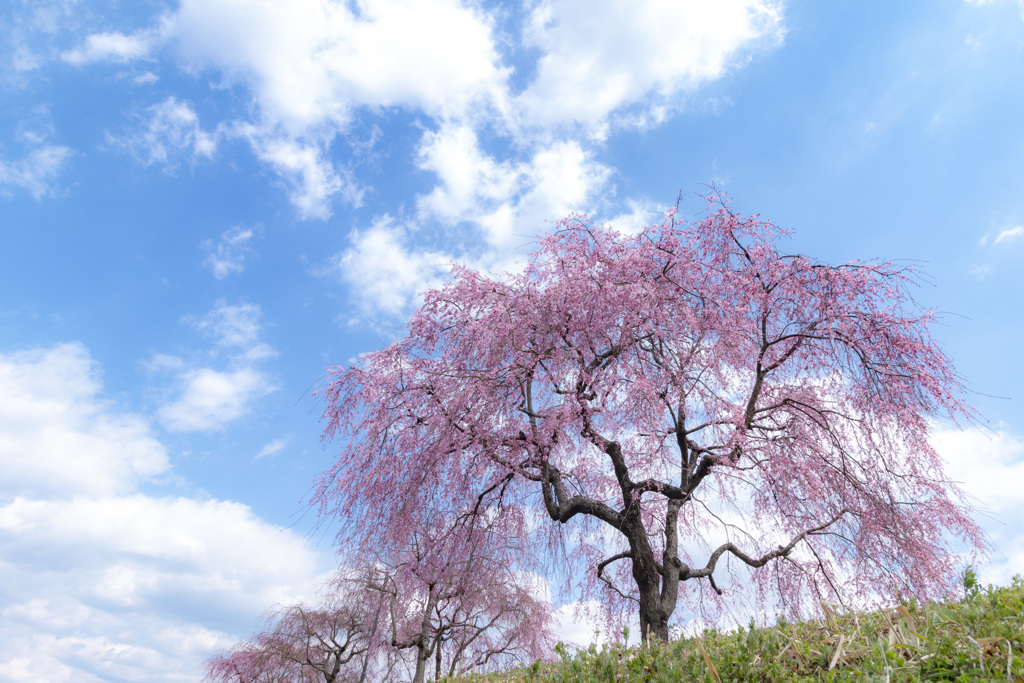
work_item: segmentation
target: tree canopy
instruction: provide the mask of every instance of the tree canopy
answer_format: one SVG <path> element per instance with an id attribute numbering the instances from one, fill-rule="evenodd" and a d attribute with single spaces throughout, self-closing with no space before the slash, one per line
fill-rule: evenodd
<path id="1" fill-rule="evenodd" d="M 322 512 L 344 519 L 346 542 L 409 538 L 429 510 L 472 510 L 483 518 L 507 518 L 520 546 L 539 554 L 555 550 L 583 591 L 614 610 L 637 610 L 643 634 L 664 639 L 681 597 L 718 600 L 747 575 L 758 593 L 797 611 L 808 600 L 900 594 L 925 598 L 947 593 L 953 573 L 955 543 L 985 547 L 963 496 L 946 475 L 928 436 L 934 421 L 971 419 L 954 366 L 928 332 L 935 315 L 914 303 L 914 269 L 888 262 L 860 261 L 834 265 L 779 250 L 786 231 L 758 217 L 741 217 L 718 195 L 702 221 L 682 222 L 673 208 L 661 223 L 628 235 L 575 214 L 542 239 L 522 272 L 494 276 L 456 265 L 447 284 L 425 293 L 404 338 L 345 367 L 333 367 L 327 398 L 325 437 L 341 445 L 337 463 L 323 476 L 315 498 Z"/>

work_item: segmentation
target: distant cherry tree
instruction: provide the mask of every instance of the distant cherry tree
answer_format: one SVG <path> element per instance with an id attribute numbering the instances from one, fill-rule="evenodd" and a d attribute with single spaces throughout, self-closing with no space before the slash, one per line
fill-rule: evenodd
<path id="1" fill-rule="evenodd" d="M 364 544 L 321 590 L 322 598 L 312 605 L 296 604 L 272 610 L 266 618 L 267 629 L 207 662 L 207 680 L 213 683 L 380 683 L 401 679 L 424 683 L 432 659 L 435 678 L 531 662 L 549 656 L 554 644 L 551 603 L 536 596 L 530 577 L 515 568 L 522 554 L 507 516 L 484 522 L 471 511 L 445 516 L 434 511 L 402 542 L 382 536 Z"/>
<path id="2" fill-rule="evenodd" d="M 585 596 L 600 597 L 610 610 L 636 609 L 643 635 L 666 640 L 681 594 L 714 603 L 731 583 L 750 582 L 760 597 L 795 609 L 813 599 L 912 594 L 924 598 L 949 592 L 955 564 L 954 543 L 985 547 L 962 494 L 947 477 L 928 437 L 933 421 L 971 419 L 954 366 L 928 333 L 935 315 L 918 307 L 912 298 L 913 270 L 887 262 L 826 263 L 778 250 L 785 231 L 758 217 L 741 218 L 722 197 L 714 197 L 705 218 L 694 224 L 679 221 L 674 208 L 661 223 L 629 236 L 572 215 L 541 241 L 522 272 L 495 277 L 458 265 L 445 286 L 426 292 L 402 340 L 333 371 L 327 397 L 325 437 L 341 442 L 339 460 L 323 477 L 316 496 L 322 512 L 347 520 L 356 533 L 409 535 L 430 508 L 469 505 L 494 517 L 550 518 L 548 543 L 528 545 L 537 525 L 520 525 L 521 545 L 555 553 L 575 569 Z"/>
<path id="3" fill-rule="evenodd" d="M 550 656 L 554 643 L 550 603 L 533 594 L 530 578 L 515 568 L 523 556 L 505 519 L 495 519 L 485 525 L 471 514 L 444 521 L 434 513 L 401 547 L 377 549 L 373 568 L 365 572 L 361 585 L 377 596 L 368 600 L 382 605 L 386 621 L 377 627 L 376 636 L 379 640 L 386 630 L 386 643 L 400 652 L 410 651 L 414 683 L 425 681 L 429 662 L 433 659 L 434 679 L 501 666 L 511 666 Z"/>
<path id="4" fill-rule="evenodd" d="M 206 663 L 206 680 L 212 683 L 355 683 L 359 680 L 361 666 L 370 646 L 364 621 L 368 618 L 364 605 L 350 594 L 339 593 L 327 596 L 323 602 L 314 606 L 296 604 L 272 611 L 266 618 L 268 628 L 247 641 L 240 643 L 230 650 L 214 656 Z"/>

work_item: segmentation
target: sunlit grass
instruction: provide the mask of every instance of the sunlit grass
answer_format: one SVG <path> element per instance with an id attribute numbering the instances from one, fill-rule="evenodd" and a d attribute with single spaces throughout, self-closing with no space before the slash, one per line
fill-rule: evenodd
<path id="1" fill-rule="evenodd" d="M 1009 587 L 978 587 L 969 569 L 964 581 L 968 597 L 959 603 L 918 605 L 914 600 L 872 613 L 840 612 L 827 608 L 823 619 L 797 623 L 778 622 L 775 626 L 742 628 L 728 632 L 706 630 L 703 634 L 645 648 L 611 644 L 579 650 L 558 646 L 559 662 L 536 664 L 506 672 L 476 675 L 455 679 L 463 683 L 521 683 L 531 681 L 603 683 L 698 681 L 716 683 L 735 681 L 781 682 L 786 681 L 1024 681 L 1024 579 L 1016 575 Z"/>

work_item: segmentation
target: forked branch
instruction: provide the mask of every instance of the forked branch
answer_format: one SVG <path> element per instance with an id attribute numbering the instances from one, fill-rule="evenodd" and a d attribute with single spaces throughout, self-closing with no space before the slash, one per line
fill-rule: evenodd
<path id="1" fill-rule="evenodd" d="M 754 558 L 744 552 L 731 542 L 726 543 L 718 547 L 711 555 L 707 564 L 704 568 L 695 570 L 686 569 L 680 573 L 679 581 L 693 578 L 708 578 L 713 589 L 721 596 L 722 591 L 714 582 L 713 573 L 719 560 L 727 551 L 752 568 L 760 568 L 773 559 L 787 556 L 793 551 L 797 544 L 809 535 L 813 535 L 824 530 L 835 523 L 849 511 L 844 509 L 827 522 L 819 526 L 804 531 L 797 535 L 785 546 L 779 546 L 758 558 Z"/>

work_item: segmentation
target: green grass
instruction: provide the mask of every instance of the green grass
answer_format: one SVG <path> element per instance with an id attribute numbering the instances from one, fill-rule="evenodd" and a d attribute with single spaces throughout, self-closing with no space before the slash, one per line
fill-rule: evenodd
<path id="1" fill-rule="evenodd" d="M 541 663 L 501 673 L 481 674 L 455 679 L 461 683 L 524 683 L 528 682 L 603 683 L 700 681 L 705 682 L 752 681 L 771 683 L 787 681 L 1024 681 L 1024 579 L 1017 575 L 1010 586 L 979 588 L 970 569 L 964 575 L 968 598 L 958 603 L 920 605 L 913 601 L 871 613 L 839 613 L 829 608 L 822 620 L 794 623 L 778 622 L 775 626 L 742 628 L 729 632 L 712 631 L 647 648 L 627 648 L 619 643 L 575 651 L 560 645 L 556 650 L 561 660 L 554 663 Z"/>

